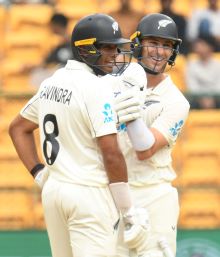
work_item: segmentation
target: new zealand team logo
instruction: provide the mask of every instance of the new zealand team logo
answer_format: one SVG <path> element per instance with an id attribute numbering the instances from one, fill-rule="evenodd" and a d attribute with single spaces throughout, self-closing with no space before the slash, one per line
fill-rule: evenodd
<path id="1" fill-rule="evenodd" d="M 104 109 L 103 113 L 105 117 L 104 118 L 104 123 L 114 122 L 112 121 L 114 121 L 113 116 L 113 112 L 110 104 L 109 103 L 105 103 L 107 104 L 104 104 Z"/>
<path id="2" fill-rule="evenodd" d="M 117 22 L 113 22 L 112 26 L 114 35 L 116 32 L 117 31 L 119 30 L 119 27 Z"/>
<path id="3" fill-rule="evenodd" d="M 162 20 L 161 20 L 157 23 L 159 23 L 158 30 L 162 27 L 165 28 L 168 24 L 172 23 L 172 21 L 164 19 Z"/>

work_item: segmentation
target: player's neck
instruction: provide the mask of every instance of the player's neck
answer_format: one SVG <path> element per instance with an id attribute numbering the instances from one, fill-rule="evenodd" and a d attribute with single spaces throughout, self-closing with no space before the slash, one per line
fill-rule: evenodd
<path id="1" fill-rule="evenodd" d="M 155 87 L 162 81 L 167 77 L 164 73 L 156 75 L 148 74 L 147 76 L 148 84 L 147 82 L 147 87 L 149 88 L 153 88 Z"/>

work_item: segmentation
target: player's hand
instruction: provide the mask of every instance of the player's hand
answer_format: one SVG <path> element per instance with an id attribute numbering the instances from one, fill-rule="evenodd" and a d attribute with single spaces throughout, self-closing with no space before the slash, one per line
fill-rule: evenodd
<path id="1" fill-rule="evenodd" d="M 128 212 L 123 215 L 124 227 L 125 227 L 124 232 L 124 241 L 130 249 L 136 249 L 140 251 L 146 247 L 148 237 L 150 228 L 149 220 L 149 216 L 147 210 L 143 208 L 136 208 L 132 207 Z"/>
<path id="2" fill-rule="evenodd" d="M 48 178 L 49 174 L 49 172 L 46 166 L 38 172 L 34 178 L 36 184 L 42 189 L 45 183 Z"/>
<path id="3" fill-rule="evenodd" d="M 117 121 L 118 123 L 122 123 L 131 121 L 135 120 L 141 116 L 140 112 L 141 108 L 140 104 L 141 104 L 139 99 L 136 95 L 135 97 L 135 92 L 132 90 L 127 90 L 118 95 L 115 99 L 115 101 L 114 108 L 117 115 Z"/>

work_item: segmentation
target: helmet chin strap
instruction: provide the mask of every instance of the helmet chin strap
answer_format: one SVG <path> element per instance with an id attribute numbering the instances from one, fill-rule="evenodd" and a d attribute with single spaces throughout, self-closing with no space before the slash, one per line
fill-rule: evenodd
<path id="1" fill-rule="evenodd" d="M 107 74 L 106 72 L 94 65 L 98 62 L 98 60 L 101 56 L 102 55 L 98 56 L 97 57 L 97 58 L 92 61 L 95 63 L 91 63 L 92 60 L 87 59 L 81 55 L 80 55 L 78 51 L 78 54 L 79 58 L 77 59 L 75 59 L 86 64 L 94 71 L 95 75 L 99 76 L 97 75 L 103 76 Z"/>
<path id="2" fill-rule="evenodd" d="M 161 72 L 157 72 L 150 69 L 145 66 L 142 62 L 138 62 L 144 69 L 146 72 L 147 73 L 154 75 L 157 75 Z"/>
<path id="3" fill-rule="evenodd" d="M 155 71 L 149 68 L 143 64 L 144 63 L 139 60 L 138 63 L 143 67 L 147 74 L 148 73 L 153 75 L 157 75 L 164 72 L 165 69 L 167 64 L 165 64 L 163 69 L 160 70 L 162 71 Z"/>

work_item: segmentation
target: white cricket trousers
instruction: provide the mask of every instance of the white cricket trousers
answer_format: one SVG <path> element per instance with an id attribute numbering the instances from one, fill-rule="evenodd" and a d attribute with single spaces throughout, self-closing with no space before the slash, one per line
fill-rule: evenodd
<path id="1" fill-rule="evenodd" d="M 118 234 L 117 227 L 119 216 L 108 187 L 93 187 L 67 183 L 59 182 L 49 177 L 42 190 L 42 201 L 46 225 L 53 257 L 110 257 L 115 256 L 116 246 Z"/>
<path id="2" fill-rule="evenodd" d="M 134 204 L 137 207 L 146 208 L 149 214 L 150 231 L 147 239 L 146 244 L 144 251 L 138 252 L 138 255 L 136 250 L 130 252 L 127 247 L 123 242 L 123 225 L 124 224 L 120 223 L 119 242 L 118 248 L 117 257 L 135 257 L 139 256 L 150 257 L 162 257 L 164 256 L 158 244 L 160 238 L 165 238 L 175 257 L 176 249 L 176 245 L 177 225 L 179 213 L 179 205 L 177 189 L 173 187 L 170 183 L 165 183 L 161 184 L 153 185 L 148 185 L 141 187 L 135 187 L 131 186 L 132 196 L 133 196 Z"/>

